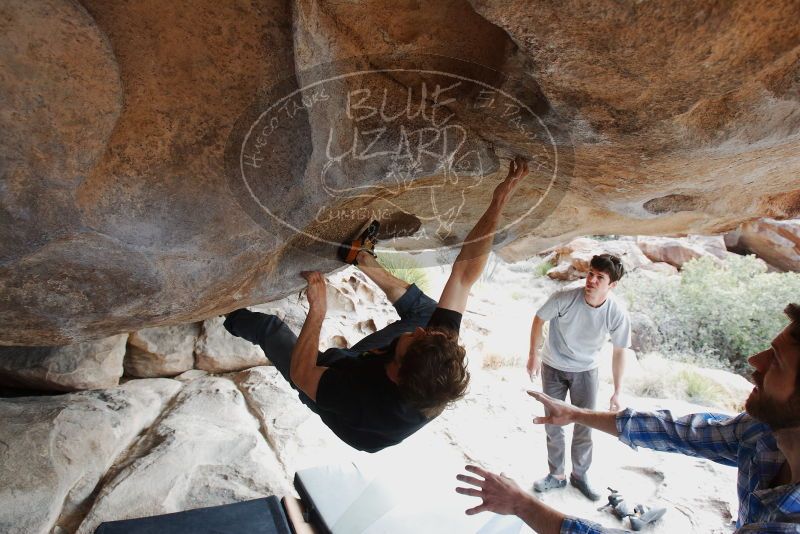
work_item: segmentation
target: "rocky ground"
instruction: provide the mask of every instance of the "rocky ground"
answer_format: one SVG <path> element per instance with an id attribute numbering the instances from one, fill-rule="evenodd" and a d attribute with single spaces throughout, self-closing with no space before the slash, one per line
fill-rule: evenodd
<path id="1" fill-rule="evenodd" d="M 530 423 L 540 408 L 524 392 L 533 385 L 523 371 L 531 317 L 540 303 L 554 290 L 567 284 L 536 273 L 538 259 L 512 264 L 493 258 L 482 281 L 476 286 L 461 336 L 468 350 L 473 378 L 468 397 L 400 445 L 373 455 L 354 451 L 344 445 L 303 405 L 272 366 L 258 365 L 236 372 L 210 374 L 207 369 L 190 369 L 174 378 L 124 378 L 121 386 L 66 394 L 0 398 L 0 504 L 0 531 L 12 533 L 91 532 L 103 521 L 151 515 L 256 498 L 263 495 L 292 493 L 292 474 L 305 467 L 354 461 L 372 473 L 417 494 L 425 486 L 469 528 L 479 528 L 489 517 L 466 518 L 460 513 L 474 502 L 451 492 L 457 473 L 466 461 L 509 474 L 527 488 L 547 471 L 544 429 Z M 696 459 L 629 449 L 608 436 L 596 434 L 595 461 L 591 474 L 597 488 L 611 486 L 644 503 L 669 506 L 669 512 L 650 532 L 729 532 L 736 509 L 735 470 Z M 350 269 L 335 274 L 330 289 L 331 310 L 322 335 L 326 344 L 349 343 L 393 319 L 390 306 L 376 290 Z M 681 401 L 638 397 L 642 383 L 674 366 L 652 357 L 639 361 L 630 354 L 625 404 L 639 409 L 668 408 L 680 413 L 709 409 Z M 561 511 L 619 527 L 621 523 L 569 487 L 541 497 Z M 267 305 L 296 329 L 306 313 L 298 295 Z M 706 371 L 709 380 L 721 385 L 732 398 L 744 399 L 749 386 L 743 378 L 718 371 Z M 448 273 L 446 268 L 427 269 L 431 295 L 438 295 Z M 603 362 L 600 406 L 611 394 L 610 362 Z M 218 332 L 204 343 L 224 352 L 230 340 Z"/>
<path id="2" fill-rule="evenodd" d="M 47 397 L 3 399 L 0 409 L 5 424 L 0 432 L 4 461 L 0 470 L 1 531 L 12 533 L 53 532 L 91 533 L 103 521 L 165 513 L 265 496 L 292 494 L 291 479 L 296 470 L 311 466 L 352 461 L 373 467 L 400 465 L 420 482 L 455 476 L 462 463 L 473 462 L 511 475 L 526 487 L 547 471 L 544 429 L 533 425 L 530 418 L 541 411 L 523 391 L 531 386 L 518 368 L 476 371 L 469 396 L 400 446 L 371 455 L 350 450 L 329 432 L 317 417 L 304 408 L 273 367 L 262 366 L 224 377 L 205 376 L 183 379 L 140 379 L 115 388 Z M 596 435 L 595 464 L 591 475 L 598 487 L 611 486 L 647 504 L 670 506 L 670 511 L 652 532 L 728 532 L 735 509 L 735 470 L 702 460 L 632 450 L 604 435 Z M 619 523 L 569 487 L 543 496 L 544 500 L 564 512 L 591 518 L 613 527 Z M 678 401 L 645 399 L 628 396 L 625 404 L 642 409 L 667 407 L 679 413 L 706 409 Z M 611 395 L 607 378 L 601 389 L 601 400 Z M 470 499 L 449 499 L 466 509 Z"/>

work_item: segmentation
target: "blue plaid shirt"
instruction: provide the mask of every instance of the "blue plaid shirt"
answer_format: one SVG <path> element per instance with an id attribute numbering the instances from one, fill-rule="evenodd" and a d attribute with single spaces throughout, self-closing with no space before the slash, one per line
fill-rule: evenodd
<path id="1" fill-rule="evenodd" d="M 738 467 L 737 491 L 739 499 L 739 512 L 736 524 L 738 533 L 752 532 L 767 533 L 800 533 L 800 484 L 790 484 L 773 488 L 769 487 L 785 460 L 769 427 L 743 412 L 735 417 L 709 413 L 692 414 L 674 420 L 670 411 L 640 412 L 627 409 L 617 415 L 616 423 L 620 440 L 635 449 L 640 446 L 661 451 L 672 452 L 709 459 L 722 464 Z M 616 531 L 595 523 L 575 518 L 567 518 L 562 522 L 561 534 L 596 534 Z"/>

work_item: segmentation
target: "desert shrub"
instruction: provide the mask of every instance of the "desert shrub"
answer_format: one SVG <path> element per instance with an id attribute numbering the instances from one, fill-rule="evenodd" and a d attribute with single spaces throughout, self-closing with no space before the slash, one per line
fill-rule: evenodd
<path id="1" fill-rule="evenodd" d="M 620 293 L 627 298 L 631 311 L 639 311 L 649 316 L 655 323 L 659 332 L 660 351 L 666 354 L 692 353 L 715 361 L 722 367 L 745 373 L 748 369 L 746 358 L 750 355 L 765 349 L 774 337 L 788 322 L 782 312 L 787 303 L 797 301 L 800 294 L 800 273 L 767 273 L 765 264 L 752 256 L 732 256 L 720 263 L 707 257 L 690 261 L 683 266 L 681 276 L 655 277 L 650 273 L 635 272 L 623 279 L 620 285 Z"/>
<path id="2" fill-rule="evenodd" d="M 538 277 L 545 276 L 547 272 L 555 266 L 555 264 L 548 260 L 547 261 L 543 261 L 537 264 L 533 268 L 533 274 Z"/>
<path id="3" fill-rule="evenodd" d="M 686 399 L 699 404 L 712 405 L 712 406 L 721 404 L 725 394 L 724 390 L 716 383 L 709 381 L 707 377 L 701 375 L 696 372 L 687 369 L 680 373 L 679 382 L 683 387 Z"/>
<path id="4" fill-rule="evenodd" d="M 736 381 L 726 381 L 723 374 L 715 375 L 697 367 L 692 363 L 677 363 L 657 353 L 651 353 L 639 360 L 640 370 L 632 369 L 625 381 L 625 392 L 641 397 L 678 399 L 710 407 L 740 412 L 743 398 L 742 392 L 732 385 Z"/>
<path id="5" fill-rule="evenodd" d="M 411 255 L 403 253 L 394 252 L 390 253 L 380 253 L 377 257 L 378 262 L 392 275 L 408 283 L 416 284 L 422 292 L 428 294 L 430 291 L 430 281 L 427 273 Z"/>
<path id="6" fill-rule="evenodd" d="M 525 363 L 518 354 L 501 354 L 494 352 L 489 352 L 483 356 L 482 368 L 494 370 L 506 367 L 523 368 Z"/>

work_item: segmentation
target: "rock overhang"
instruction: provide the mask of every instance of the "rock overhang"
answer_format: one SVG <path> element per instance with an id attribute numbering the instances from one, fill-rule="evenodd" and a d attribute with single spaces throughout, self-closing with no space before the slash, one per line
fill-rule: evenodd
<path id="1" fill-rule="evenodd" d="M 136 6 L 84 1 L 82 7 L 51 0 L 3 6 L 13 32 L 6 32 L 3 59 L 12 75 L 3 79 L 3 91 L 14 97 L 1 123 L 7 135 L 2 154 L 0 291 L 2 295 L 0 344 L 60 345 L 146 327 L 199 320 L 239 307 L 281 297 L 301 286 L 300 269 L 335 270 L 332 246 L 361 223 L 359 214 L 378 215 L 401 236 L 394 245 L 411 250 L 457 247 L 484 208 L 508 158 L 518 152 L 532 159 L 551 146 L 563 157 L 548 211 L 523 217 L 548 191 L 535 181 L 523 187 L 506 212 L 508 226 L 496 242 L 530 255 L 578 234 L 660 234 L 721 232 L 756 216 L 791 217 L 800 213 L 797 173 L 800 168 L 800 113 L 797 81 L 800 28 L 780 22 L 798 19 L 798 5 L 788 1 L 750 5 L 648 3 L 607 8 L 474 2 L 323 4 L 307 1 L 251 6 L 195 2 L 189 10 L 150 1 Z M 439 92 L 439 109 L 455 115 L 480 166 L 460 173 L 460 185 L 430 162 L 398 179 L 389 156 L 337 158 L 361 146 L 392 154 L 407 138 L 410 154 L 433 152 L 423 137 L 437 117 L 431 115 L 435 88 L 451 87 L 454 72 L 510 94 L 532 112 L 527 118 L 502 105 L 487 113 L 480 83 Z M 344 79 L 316 109 L 312 91 L 305 119 L 289 124 L 263 154 L 269 180 L 244 187 L 236 172 L 246 132 L 263 111 L 264 99 L 283 83 L 299 88 L 318 82 L 325 70 Z M 550 134 L 549 145 L 532 143 L 518 127 L 527 124 Z M 416 65 L 450 75 L 422 75 L 398 66 Z M 386 121 L 413 101 L 417 105 L 400 121 Z M 384 71 L 366 78 L 351 75 L 359 70 Z M 340 190 L 355 186 L 364 194 L 340 195 Z M 275 213 L 265 213 L 258 201 L 268 199 Z M 32 24 L 50 31 L 27 32 Z M 418 101 L 424 81 L 429 92 Z M 543 158 L 552 172 L 554 158 Z"/>

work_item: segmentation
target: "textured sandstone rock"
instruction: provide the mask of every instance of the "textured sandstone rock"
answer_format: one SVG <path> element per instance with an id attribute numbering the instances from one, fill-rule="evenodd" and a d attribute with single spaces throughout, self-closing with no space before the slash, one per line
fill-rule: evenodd
<path id="1" fill-rule="evenodd" d="M 289 491 L 286 475 L 260 431 L 258 422 L 250 413 L 243 397 L 231 381 L 223 378 L 207 377 L 188 382 L 175 399 L 172 408 L 137 442 L 124 462 L 111 473 L 77 532 L 83 534 L 91 534 L 102 521 L 148 516 L 251 499 L 274 494 L 282 495 Z"/>
<path id="2" fill-rule="evenodd" d="M 267 364 L 267 359 L 260 347 L 240 338 L 230 335 L 223 326 L 224 318 L 219 317 L 206 320 L 202 324 L 202 332 L 195 347 L 195 367 L 212 373 L 232 371 L 237 371 L 256 366 Z"/>
<path id="3" fill-rule="evenodd" d="M 552 108 L 569 124 L 575 147 L 575 175 L 557 211 L 530 236 L 513 244 L 520 251 L 546 248 L 564 240 L 565 230 L 576 231 L 567 235 L 598 234 L 627 234 L 720 233 L 736 226 L 734 220 L 750 210 L 782 213 L 782 219 L 798 209 L 798 185 L 779 169 L 785 166 L 796 167 L 798 119 L 798 30 L 777 24 L 779 13 L 797 18 L 800 6 L 789 0 L 778 2 L 761 1 L 744 5 L 703 2 L 689 4 L 678 1 L 587 5 L 581 2 L 513 3 L 494 0 L 471 0 L 477 12 L 510 33 Z M 754 183 L 765 183 L 764 189 L 753 189 Z M 766 173 L 773 178 L 761 182 Z"/>
<path id="4" fill-rule="evenodd" d="M 81 228 L 79 211 L 75 205 L 74 191 L 106 151 L 108 140 L 122 109 L 123 93 L 118 63 L 111 45 L 102 30 L 79 3 L 60 0 L 11 0 L 0 5 L 3 32 L 0 41 L 0 94 L 4 95 L 0 115 L 0 165 L 3 187 L 0 191 L 0 257 L 2 261 L 3 294 L 39 310 L 33 313 L 26 307 L 17 308 L 14 322 L 20 325 L 38 315 L 38 321 L 56 323 L 59 316 L 90 312 L 93 306 L 84 298 L 100 278 L 89 269 L 90 264 L 74 253 L 91 254 L 95 233 L 89 228 Z M 24 284 L 32 284 L 50 268 L 41 261 L 49 255 L 51 261 L 61 261 L 57 273 L 37 292 Z M 113 296 L 95 295 L 95 306 L 106 305 Z M 12 279 L 7 262 L 16 262 L 17 276 Z M 107 269 L 116 263 L 113 257 L 102 263 Z M 73 255 L 62 254 L 65 247 L 72 250 Z M 118 293 L 128 295 L 126 288 L 118 288 Z M 139 267 L 133 258 L 128 267 Z M 50 320 L 44 317 L 48 312 L 55 314 Z M 45 247 L 37 258 L 35 250 Z"/>
<path id="5" fill-rule="evenodd" d="M 566 262 L 552 268 L 546 273 L 551 279 L 561 281 L 573 281 L 585 277 L 585 274 L 575 270 L 570 263 Z"/>
<path id="6" fill-rule="evenodd" d="M 398 319 L 397 313 L 382 291 L 355 267 L 349 267 L 327 275 L 328 312 L 320 334 L 320 351 L 332 347 L 349 347 L 375 331 Z M 308 309 L 306 297 L 293 294 L 283 299 L 265 304 L 252 307 L 252 310 L 276 315 L 298 335 L 306 317 Z"/>
<path id="7" fill-rule="evenodd" d="M 200 326 L 195 323 L 144 329 L 131 334 L 128 342 L 129 348 L 124 361 L 124 367 L 126 375 L 140 378 L 173 376 L 193 368 L 194 364 L 194 351 L 200 330 Z"/>
<path id="8" fill-rule="evenodd" d="M 288 5 L 281 1 L 225 4 L 204 0 L 186 6 L 149 0 L 138 4 L 111 4 L 101 1 L 32 1 L 5 2 L 2 7 L 2 72 L 16 74 L 2 77 L 0 92 L 13 98 L 3 107 L 0 124 L 4 132 L 0 157 L 5 186 L 0 193 L 1 233 L 0 293 L 8 297 L 1 310 L 4 343 L 54 345 L 165 324 L 187 323 L 215 315 L 211 309 L 234 308 L 234 301 L 256 294 L 276 296 L 287 287 L 283 276 L 274 277 L 283 288 L 276 291 L 263 287 L 271 271 L 269 255 L 284 242 L 252 222 L 229 193 L 223 169 L 224 146 L 236 119 L 255 98 L 259 89 L 293 73 Z M 34 341 L 33 332 L 51 331 Z"/>
<path id="9" fill-rule="evenodd" d="M 800 211 L 800 191 L 797 186 L 800 113 L 798 78 L 800 27 L 800 5 L 793 0 L 738 3 L 668 1 L 587 5 L 576 0 L 558 3 L 513 3 L 490 0 L 387 3 L 383 1 L 318 3 L 310 0 L 224 3 L 202 0 L 186 5 L 149 0 L 133 3 L 51 0 L 11 1 L 1 5 L 0 90 L 6 103 L 0 111 L 0 170 L 0 295 L 0 343 L 28 346 L 65 344 L 158 326 L 200 321 L 226 311 L 283 297 L 302 287 L 302 269 L 334 270 L 334 244 L 374 213 L 397 227 L 396 248 L 456 246 L 479 216 L 513 152 L 537 159 L 537 175 L 525 182 L 506 210 L 497 244 L 510 243 L 521 258 L 577 235 L 711 233 L 726 231 L 753 217 L 792 217 Z M 238 153 L 265 104 L 323 76 L 416 63 L 420 50 L 437 54 L 422 67 L 458 66 L 458 73 L 514 97 L 531 112 L 511 124 L 505 107 L 491 106 L 476 82 L 448 90 L 454 101 L 437 100 L 465 134 L 455 180 L 447 158 L 428 162 L 426 153 L 446 146 L 442 138 L 424 147 L 433 112 L 401 114 L 408 102 L 431 104 L 435 95 L 420 99 L 420 81 L 432 82 L 432 75 L 379 73 L 364 81 L 342 76 L 324 92 L 302 94 L 310 104 L 279 127 L 258 165 L 269 171 L 252 187 L 238 179 Z M 399 176 L 393 159 L 404 139 L 400 123 L 417 134 L 413 173 Z M 349 94 L 367 88 L 376 114 L 347 115 Z M 384 94 L 389 102 L 381 115 L 375 104 Z M 366 134 L 386 126 L 380 141 Z M 258 205 L 267 198 L 272 213 Z"/>
<path id="10" fill-rule="evenodd" d="M 296 391 L 289 385 L 275 367 L 254 367 L 236 375 L 232 378 L 244 395 L 249 405 L 260 421 L 270 444 L 289 473 L 293 470 L 316 465 L 323 462 L 323 458 L 337 458 L 337 461 L 364 455 L 342 443 L 322 422 L 320 418 L 300 402 Z"/>
<path id="11" fill-rule="evenodd" d="M 189 382 L 203 377 L 208 376 L 209 372 L 197 369 L 191 369 L 180 374 L 174 377 L 174 379 L 183 382 Z"/>
<path id="12" fill-rule="evenodd" d="M 353 267 L 328 275 L 328 312 L 323 326 L 324 336 L 323 350 L 332 346 L 350 347 L 368 335 L 399 319 L 396 311 L 382 291 L 362 273 Z"/>
<path id="13" fill-rule="evenodd" d="M 109 388 L 117 385 L 123 372 L 123 360 L 126 349 L 127 334 L 122 334 L 96 341 L 89 341 L 61 347 L 0 347 L 0 385 L 18 388 L 35 389 L 50 391 L 68 391 Z"/>
<path id="14" fill-rule="evenodd" d="M 728 253 L 722 236 L 690 236 L 686 238 L 648 237 L 638 237 L 636 243 L 648 258 L 654 262 L 662 262 L 667 263 L 679 269 L 689 260 L 703 257 L 707 257 L 717 260 L 724 259 Z"/>
<path id="15" fill-rule="evenodd" d="M 549 277 L 556 280 L 569 281 L 585 277 L 589 270 L 590 263 L 593 256 L 605 253 L 613 254 L 620 258 L 626 271 L 630 272 L 651 262 L 643 253 L 634 241 L 600 241 L 589 238 L 578 238 L 554 249 L 554 254 L 552 260 L 557 265 L 546 273 Z"/>
<path id="16" fill-rule="evenodd" d="M 103 476 L 139 433 L 151 425 L 163 408 L 181 387 L 177 381 L 162 380 L 139 380 L 116 388 L 58 396 L 0 399 L 0 457 L 0 531 L 10 534 L 49 533 L 56 525 L 72 533 L 91 502 L 90 497 Z"/>
<path id="17" fill-rule="evenodd" d="M 756 255 L 778 270 L 785 271 L 800 271 L 800 219 L 781 221 L 770 219 L 762 219 L 743 224 L 735 231 L 725 236 L 726 245 L 730 249 L 740 253 L 751 253 Z"/>

